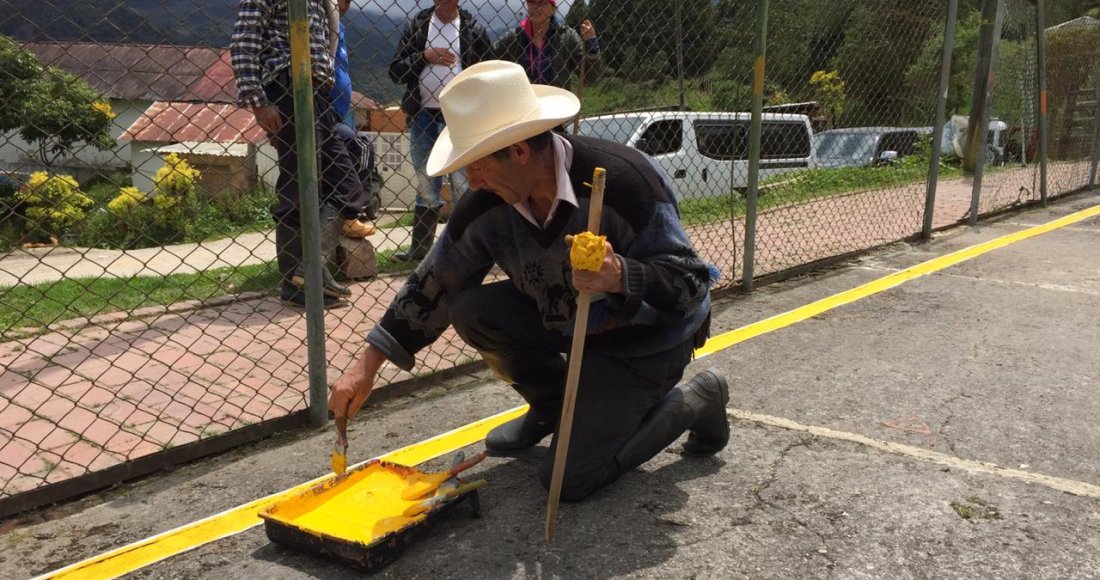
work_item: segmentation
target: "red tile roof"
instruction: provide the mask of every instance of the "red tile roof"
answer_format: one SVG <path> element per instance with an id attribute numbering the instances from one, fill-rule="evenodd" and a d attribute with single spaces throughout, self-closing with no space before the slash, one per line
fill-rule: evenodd
<path id="1" fill-rule="evenodd" d="M 138 141 L 175 143 L 182 142 L 260 143 L 267 139 L 266 133 L 256 123 L 251 112 L 231 104 L 210 103 L 155 102 L 119 138 L 120 142 Z"/>
<path id="2" fill-rule="evenodd" d="M 22 42 L 21 46 L 36 56 L 43 64 L 60 68 L 77 76 L 108 97 L 123 100 L 199 101 L 231 103 L 236 101 L 237 90 L 227 48 L 182 46 L 70 42 Z"/>

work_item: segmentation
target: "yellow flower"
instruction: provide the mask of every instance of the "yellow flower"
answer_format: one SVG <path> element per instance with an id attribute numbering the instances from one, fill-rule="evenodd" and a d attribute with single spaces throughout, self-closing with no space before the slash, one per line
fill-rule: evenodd
<path id="1" fill-rule="evenodd" d="M 600 270 L 606 254 L 606 236 L 596 235 L 591 232 L 585 231 L 573 237 L 570 253 L 570 260 L 573 268 L 595 272 Z"/>
<path id="2" fill-rule="evenodd" d="M 123 215 L 127 212 L 141 203 L 146 199 L 146 194 L 135 187 L 122 187 L 118 195 L 108 203 L 108 210 L 116 215 Z"/>
<path id="3" fill-rule="evenodd" d="M 109 102 L 103 101 L 92 102 L 92 108 L 110 119 L 114 119 L 117 116 L 112 110 Z"/>

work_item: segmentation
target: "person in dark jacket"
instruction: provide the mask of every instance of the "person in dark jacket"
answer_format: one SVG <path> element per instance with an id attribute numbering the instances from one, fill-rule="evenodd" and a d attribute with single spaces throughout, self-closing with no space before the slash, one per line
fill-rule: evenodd
<path id="1" fill-rule="evenodd" d="M 271 210 L 274 219 L 277 265 L 281 276 L 280 297 L 290 304 L 305 306 L 303 250 L 300 219 L 297 146 L 290 69 L 291 56 L 289 15 L 286 0 L 240 0 L 230 46 L 231 61 L 238 90 L 238 105 L 252 111 L 258 125 L 269 135 L 278 153 L 277 205 Z M 374 227 L 358 220 L 359 212 L 364 203 L 363 189 L 343 139 L 337 135 L 336 129 L 340 122 L 331 104 L 330 97 L 335 78 L 334 65 L 339 33 L 339 15 L 335 0 L 309 0 L 306 4 L 314 94 L 315 136 L 318 153 L 321 253 L 326 259 L 334 252 L 340 236 L 359 238 L 372 234 Z M 347 306 L 342 297 L 352 295 L 351 289 L 337 281 L 328 268 L 322 267 L 324 307 Z"/>
<path id="2" fill-rule="evenodd" d="M 477 349 L 490 368 L 530 404 L 527 414 L 490 431 L 485 440 L 486 450 L 498 456 L 523 452 L 556 431 L 561 409 L 578 291 L 597 293 L 602 297 L 591 306 L 561 500 L 578 501 L 643 463 L 688 432 L 685 455 L 709 456 L 725 448 L 731 435 L 725 409 L 729 396 L 725 378 L 709 369 L 680 384 L 684 371 L 709 330 L 711 274 L 682 227 L 671 181 L 653 159 L 630 147 L 590 137 L 562 135 L 550 130 L 577 114 L 579 99 L 561 88 L 530 84 L 519 64 L 491 60 L 465 69 L 440 95 L 448 126 L 433 148 L 426 169 L 435 176 L 466 166 L 472 191 L 460 199 L 444 233 L 399 292 L 378 324 L 367 334 L 367 350 L 333 386 L 328 406 L 340 420 L 354 415 L 367 398 L 385 360 L 407 371 L 415 365 L 415 353 L 435 341 L 451 324 L 466 343 Z M 587 185 L 595 167 L 605 168 L 607 178 L 599 231 L 607 236 L 605 256 L 597 272 L 573 269 L 569 258 L 571 236 L 586 230 L 591 194 Z M 550 487 L 556 435 L 540 467 L 541 484 Z M 482 284 L 494 266 L 507 275 L 507 280 Z"/>
<path id="3" fill-rule="evenodd" d="M 518 63 L 523 67 L 532 83 L 543 84 L 569 89 L 574 75 L 579 75 L 582 58 L 584 62 L 584 82 L 588 84 L 598 80 L 603 69 L 599 43 L 594 26 L 589 19 L 579 25 L 580 33 L 562 24 L 556 14 L 556 0 L 527 0 L 528 16 L 518 26 L 501 37 L 493 47 L 496 58 Z"/>
<path id="4" fill-rule="evenodd" d="M 491 57 L 492 46 L 485 31 L 468 11 L 459 9 L 457 0 L 434 0 L 434 7 L 420 12 L 410 19 L 403 32 L 396 52 L 389 66 L 389 76 L 395 84 L 406 86 L 401 108 L 406 115 L 409 132 L 411 161 L 416 173 L 418 194 L 415 204 L 411 247 L 407 252 L 397 252 L 391 258 L 396 261 L 422 260 L 431 246 L 444 202 L 441 196 L 442 177 L 429 177 L 424 169 L 428 155 L 445 124 L 439 105 L 439 96 L 447 83 L 467 67 Z M 457 173 L 450 177 L 452 196 L 456 197 L 465 187 L 463 176 Z"/>

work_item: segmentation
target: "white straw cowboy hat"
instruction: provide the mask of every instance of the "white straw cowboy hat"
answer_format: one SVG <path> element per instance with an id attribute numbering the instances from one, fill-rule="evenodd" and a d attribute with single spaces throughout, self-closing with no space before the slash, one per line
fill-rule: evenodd
<path id="1" fill-rule="evenodd" d="M 564 89 L 530 83 L 523 68 L 518 64 L 502 61 L 485 61 L 465 69 L 446 86 L 440 96 L 440 105 L 447 125 L 436 141 L 426 164 L 427 173 L 432 176 L 450 173 L 494 152 L 549 130 L 574 117 L 580 109 L 580 102 L 576 96 Z"/>

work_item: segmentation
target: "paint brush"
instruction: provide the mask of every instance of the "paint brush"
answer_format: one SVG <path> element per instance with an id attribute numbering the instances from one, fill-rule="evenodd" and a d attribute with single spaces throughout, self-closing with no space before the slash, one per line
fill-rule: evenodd
<path id="1" fill-rule="evenodd" d="M 445 482 L 463 471 L 472 467 L 485 459 L 486 454 L 482 452 L 451 467 L 448 471 L 440 473 L 417 473 L 410 477 L 408 485 L 402 494 L 402 500 L 415 500 L 423 498 L 437 489 Z"/>
<path id="2" fill-rule="evenodd" d="M 402 515 L 408 518 L 413 517 L 428 511 L 433 508 L 444 503 L 457 496 L 477 489 L 485 485 L 486 480 L 477 480 L 477 481 L 466 483 L 453 488 L 449 488 L 437 495 L 410 506 L 403 511 Z"/>
<path id="3" fill-rule="evenodd" d="M 331 466 L 334 473 L 338 475 L 345 473 L 347 466 L 347 451 L 348 443 L 346 430 L 347 428 L 347 418 L 336 418 L 336 429 L 337 435 L 335 444 L 331 458 Z"/>

